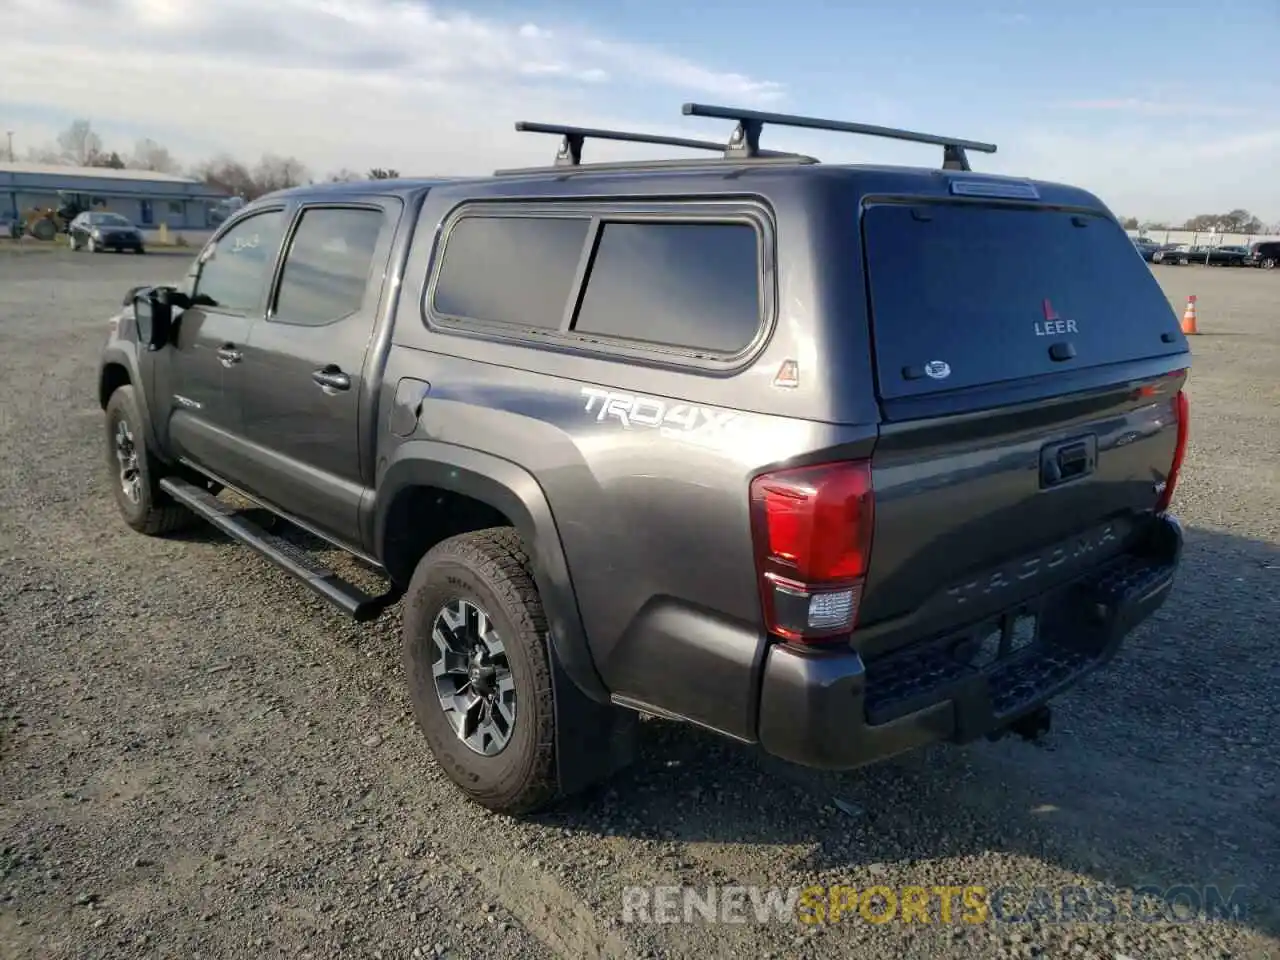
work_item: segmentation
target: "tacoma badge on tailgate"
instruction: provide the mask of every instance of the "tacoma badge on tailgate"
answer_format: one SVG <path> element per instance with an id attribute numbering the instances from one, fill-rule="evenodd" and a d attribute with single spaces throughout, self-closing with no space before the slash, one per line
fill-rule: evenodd
<path id="1" fill-rule="evenodd" d="M 1091 532 L 1055 546 L 1041 554 L 1025 558 L 995 569 L 980 578 L 949 588 L 946 594 L 960 606 L 980 596 L 990 596 L 1001 592 L 1017 584 L 1031 581 L 1050 571 L 1069 570 L 1081 560 L 1092 557 L 1105 546 L 1118 544 L 1121 539 L 1114 523 L 1110 523 Z"/>

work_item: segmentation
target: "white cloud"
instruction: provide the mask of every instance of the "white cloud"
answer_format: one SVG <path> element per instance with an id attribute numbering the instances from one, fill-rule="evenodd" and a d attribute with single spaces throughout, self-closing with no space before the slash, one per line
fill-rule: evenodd
<path id="1" fill-rule="evenodd" d="M 5 68 L 0 78 L 0 131 L 14 129 L 17 152 L 47 143 L 70 118 L 89 117 L 111 148 L 128 152 L 137 138 L 151 136 L 188 162 L 226 151 L 252 164 L 265 151 L 296 155 L 318 175 L 341 168 L 393 167 L 417 175 L 482 173 L 494 168 L 547 163 L 555 152 L 555 138 L 514 133 L 516 119 L 640 129 L 694 138 L 727 139 L 731 123 L 679 116 L 681 101 L 698 100 L 770 107 L 788 92 L 771 77 L 740 72 L 731 53 L 702 62 L 563 22 L 547 22 L 526 12 L 505 20 L 423 0 L 0 0 Z M 1274 175 L 1280 151 L 1280 116 L 1270 95 L 1250 84 L 1230 98 L 1212 98 L 1192 82 L 1170 81 L 1093 98 L 1064 80 L 1061 94 L 1031 113 L 1000 89 L 962 104 L 931 96 L 906 101 L 893 83 L 875 84 L 851 66 L 847 82 L 809 92 L 814 99 L 781 108 L 996 141 L 999 154 L 971 157 L 976 169 L 1058 180 L 1089 188 L 1119 212 L 1169 219 L 1246 205 L 1265 220 L 1280 220 L 1280 182 Z M 767 130 L 764 146 L 812 153 L 830 162 L 857 161 L 934 165 L 937 149 L 822 132 Z M 592 143 L 586 155 L 599 159 L 672 155 L 667 148 Z M 1010 17 L 1032 9 L 1006 0 Z"/>
<path id="2" fill-rule="evenodd" d="M 1276 159 L 1280 156 L 1280 120 L 1272 119 L 1269 124 L 1240 132 L 1171 124 L 1138 127 L 1133 125 L 1083 136 L 1044 129 L 1029 130 L 1006 150 L 997 168 L 1012 173 L 1028 173 L 1040 179 L 1066 182 L 1092 191 L 1119 214 L 1177 223 L 1195 215 L 1245 207 L 1268 223 L 1280 221 L 1280 185 L 1275 178 Z"/>
<path id="3" fill-rule="evenodd" d="M 130 148 L 116 137 L 149 135 L 190 159 L 225 150 L 251 161 L 266 151 L 297 155 L 320 173 L 343 166 L 388 166 L 424 174 L 473 173 L 504 165 L 547 162 L 555 147 L 553 139 L 516 135 L 511 126 L 517 118 L 613 126 L 635 100 L 668 103 L 668 126 L 690 136 L 708 135 L 707 129 L 678 121 L 679 102 L 688 99 L 718 99 L 746 105 L 766 105 L 784 94 L 779 84 L 564 25 L 493 19 L 412 0 L 2 0 L 6 61 L 22 68 L 4 71 L 0 104 L 39 120 L 17 126 L 20 151 L 48 133 L 50 117 L 88 117 L 114 148 Z M 604 147 L 596 156 L 616 156 L 621 148 Z"/>

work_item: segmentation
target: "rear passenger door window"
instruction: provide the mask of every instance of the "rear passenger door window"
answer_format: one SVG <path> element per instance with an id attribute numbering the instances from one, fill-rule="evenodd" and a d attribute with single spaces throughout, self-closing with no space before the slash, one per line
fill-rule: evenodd
<path id="1" fill-rule="evenodd" d="M 606 222 L 601 227 L 573 329 L 580 333 L 692 351 L 731 355 L 741 352 L 753 341 L 761 324 L 760 270 L 757 231 L 749 223 L 669 222 Z"/>
<path id="2" fill-rule="evenodd" d="M 373 259 L 385 218 L 383 210 L 356 208 L 313 208 L 304 211 L 287 251 L 271 317 L 271 321 L 307 326 L 323 326 L 348 316 L 360 309 L 368 287 Z"/>

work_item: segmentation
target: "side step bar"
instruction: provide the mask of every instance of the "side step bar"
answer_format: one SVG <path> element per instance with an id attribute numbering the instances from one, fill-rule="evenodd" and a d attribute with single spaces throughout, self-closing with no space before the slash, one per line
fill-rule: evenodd
<path id="1" fill-rule="evenodd" d="M 383 595 L 372 596 L 311 559 L 304 551 L 282 538 L 266 532 L 208 491 L 179 478 L 167 477 L 160 480 L 159 486 L 165 493 L 233 538 L 250 547 L 280 568 L 296 577 L 317 594 L 332 603 L 360 623 L 375 619 L 388 607 L 399 599 L 401 593 L 393 588 Z"/>

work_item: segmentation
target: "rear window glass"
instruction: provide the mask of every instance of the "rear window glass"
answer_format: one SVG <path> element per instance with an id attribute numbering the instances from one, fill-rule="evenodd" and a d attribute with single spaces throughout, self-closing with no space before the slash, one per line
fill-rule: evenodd
<path id="1" fill-rule="evenodd" d="M 574 328 L 578 332 L 707 352 L 734 354 L 753 341 L 761 320 L 759 265 L 756 230 L 749 224 L 717 223 L 648 223 L 608 222 L 602 226 Z"/>
<path id="2" fill-rule="evenodd" d="M 1060 371 L 1184 351 L 1180 336 L 1171 344 L 1162 343 L 1161 334 L 1179 329 L 1170 307 L 1152 274 L 1121 227 L 1102 217 L 1056 211 L 939 204 L 915 206 L 882 204 L 868 208 L 862 221 L 881 394 L 891 397 L 978 385 Z M 1049 352 L 1054 344 L 1071 344 L 1075 358 L 1055 362 Z"/>
<path id="3" fill-rule="evenodd" d="M 562 323 L 590 224 L 587 218 L 468 216 L 461 218 L 448 233 L 433 299 L 433 309 L 441 315 L 469 320 L 557 330 Z"/>

